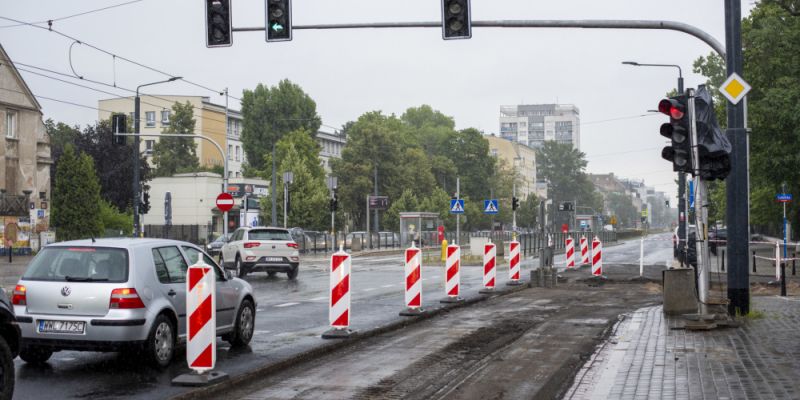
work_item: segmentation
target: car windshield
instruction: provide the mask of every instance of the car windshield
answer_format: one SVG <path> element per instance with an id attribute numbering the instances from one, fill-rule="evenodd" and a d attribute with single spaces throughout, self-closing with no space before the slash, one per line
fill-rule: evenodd
<path id="1" fill-rule="evenodd" d="M 293 240 L 290 236 L 288 231 L 284 230 L 270 229 L 253 229 L 248 232 L 248 238 L 251 240 L 280 240 L 289 241 Z"/>
<path id="2" fill-rule="evenodd" d="M 126 282 L 128 278 L 128 254 L 124 249 L 95 247 L 46 247 L 35 258 L 27 269 L 22 279 L 44 281 L 100 282 Z"/>

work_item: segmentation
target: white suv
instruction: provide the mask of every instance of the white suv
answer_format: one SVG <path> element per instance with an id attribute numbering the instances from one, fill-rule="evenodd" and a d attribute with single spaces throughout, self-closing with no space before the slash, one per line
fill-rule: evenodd
<path id="1" fill-rule="evenodd" d="M 229 240 L 222 247 L 221 254 L 222 264 L 229 269 L 235 269 L 240 279 L 251 272 L 266 271 L 270 277 L 279 272 L 287 273 L 289 279 L 295 279 L 299 271 L 299 256 L 298 245 L 292 238 L 288 230 L 283 228 L 267 227 L 243 227 L 234 231 Z"/>

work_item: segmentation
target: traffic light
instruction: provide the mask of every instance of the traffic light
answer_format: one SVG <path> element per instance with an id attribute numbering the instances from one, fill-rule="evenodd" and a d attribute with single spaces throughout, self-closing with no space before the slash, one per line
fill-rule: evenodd
<path id="1" fill-rule="evenodd" d="M 695 108 L 699 164 L 698 168 L 700 177 L 706 180 L 724 180 L 730 172 L 730 155 L 732 147 L 726 136 L 722 132 L 716 118 L 712 97 L 705 85 L 700 85 L 695 93 Z"/>
<path id="2" fill-rule="evenodd" d="M 661 100 L 658 106 L 658 110 L 662 113 L 670 116 L 670 122 L 662 124 L 660 130 L 661 135 L 671 140 L 671 145 L 662 149 L 662 158 L 673 163 L 673 171 L 682 172 L 693 173 L 691 158 L 691 144 L 689 135 L 691 118 L 688 112 L 688 97 L 684 95 L 680 95 L 666 99 Z"/>
<path id="3" fill-rule="evenodd" d="M 125 114 L 113 114 L 112 117 L 112 143 L 116 145 L 126 145 L 126 136 L 121 136 L 115 135 L 115 133 L 127 133 L 127 123 Z"/>
<path id="4" fill-rule="evenodd" d="M 334 197 L 330 199 L 329 203 L 330 211 L 333 212 L 334 212 L 338 210 L 338 199 L 335 194 Z"/>
<path id="5" fill-rule="evenodd" d="M 206 47 L 220 47 L 231 46 L 232 42 L 232 27 L 231 0 L 205 0 L 206 4 Z"/>
<path id="6" fill-rule="evenodd" d="M 519 199 L 515 197 L 512 197 L 512 211 L 516 211 L 519 207 Z"/>
<path id="7" fill-rule="evenodd" d="M 150 200 L 149 202 L 150 197 L 148 192 L 143 192 L 143 196 L 142 202 L 140 205 L 140 211 L 139 209 L 140 214 L 146 214 L 149 212 L 150 208 Z"/>
<path id="8" fill-rule="evenodd" d="M 466 39 L 471 38 L 471 23 L 470 0 L 442 0 L 442 17 L 443 39 Z"/>
<path id="9" fill-rule="evenodd" d="M 292 39 L 291 14 L 291 0 L 266 0 L 266 42 L 279 41 L 289 41 Z"/>

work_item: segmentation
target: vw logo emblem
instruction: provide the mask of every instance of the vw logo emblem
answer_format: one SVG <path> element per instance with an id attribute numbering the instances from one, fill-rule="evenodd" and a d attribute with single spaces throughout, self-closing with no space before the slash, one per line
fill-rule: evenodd
<path id="1" fill-rule="evenodd" d="M 61 294 L 66 297 L 67 295 L 68 297 L 71 293 L 71 288 L 68 286 L 64 286 L 61 290 Z"/>

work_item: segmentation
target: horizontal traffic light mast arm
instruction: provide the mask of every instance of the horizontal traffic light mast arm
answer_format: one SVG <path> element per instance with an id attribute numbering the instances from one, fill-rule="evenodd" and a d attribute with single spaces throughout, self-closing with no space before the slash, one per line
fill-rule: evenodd
<path id="1" fill-rule="evenodd" d="M 721 56 L 725 59 L 725 49 L 723 45 L 708 33 L 694 26 L 685 23 L 674 21 L 644 20 L 496 20 L 492 21 L 475 21 L 471 23 L 472 27 L 519 28 L 575 28 L 598 29 L 657 29 L 680 31 L 696 37 L 707 44 Z M 300 25 L 293 25 L 291 29 L 300 30 L 360 29 L 369 28 L 441 28 L 442 21 L 432 22 L 393 22 L 371 23 L 322 24 Z M 265 27 L 245 27 L 237 28 L 233 27 L 233 32 L 265 31 Z"/>

